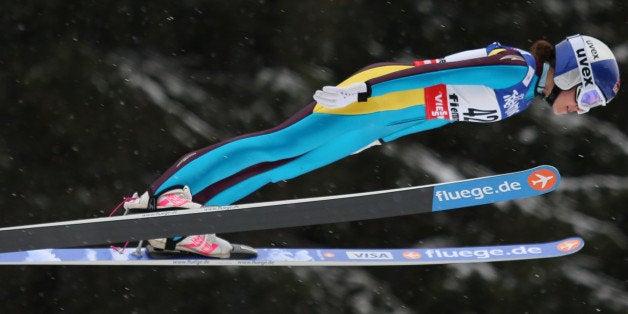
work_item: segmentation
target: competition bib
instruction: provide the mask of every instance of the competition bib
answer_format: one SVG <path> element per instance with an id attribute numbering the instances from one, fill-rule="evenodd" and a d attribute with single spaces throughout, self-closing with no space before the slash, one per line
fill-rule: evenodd
<path id="1" fill-rule="evenodd" d="M 499 121 L 520 112 L 526 108 L 530 101 L 526 101 L 524 92 L 516 89 L 494 90 L 485 86 L 471 85 L 447 85 L 442 84 L 425 88 L 425 93 L 426 115 L 428 120 L 439 119 L 484 123 Z"/>

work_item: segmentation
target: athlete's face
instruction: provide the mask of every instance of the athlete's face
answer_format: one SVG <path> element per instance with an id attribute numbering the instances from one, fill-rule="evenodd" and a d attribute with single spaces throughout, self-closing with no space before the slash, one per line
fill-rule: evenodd
<path id="1" fill-rule="evenodd" d="M 577 105 L 576 98 L 575 96 L 577 87 L 574 87 L 570 89 L 565 91 L 561 91 L 555 100 L 552 106 L 553 112 L 558 115 L 566 114 L 568 113 L 581 111 L 580 110 Z M 553 78 L 554 70 L 553 68 L 550 68 L 547 79 L 547 83 L 545 87 L 543 92 L 546 96 L 550 94 L 554 86 Z"/>
<path id="2" fill-rule="evenodd" d="M 552 108 L 555 114 L 560 115 L 575 112 L 581 111 L 577 105 L 575 94 L 576 94 L 576 87 L 570 89 L 565 91 L 561 91 L 553 103 Z"/>

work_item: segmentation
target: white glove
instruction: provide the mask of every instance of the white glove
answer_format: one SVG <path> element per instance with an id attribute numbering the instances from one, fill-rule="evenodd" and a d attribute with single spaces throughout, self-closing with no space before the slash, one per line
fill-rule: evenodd
<path id="1" fill-rule="evenodd" d="M 365 101 L 368 90 L 366 83 L 362 82 L 358 82 L 342 87 L 330 86 L 326 86 L 319 90 L 316 91 L 313 97 L 319 104 L 325 107 L 334 109 L 337 108 L 342 108 L 352 103 L 359 101 Z"/>

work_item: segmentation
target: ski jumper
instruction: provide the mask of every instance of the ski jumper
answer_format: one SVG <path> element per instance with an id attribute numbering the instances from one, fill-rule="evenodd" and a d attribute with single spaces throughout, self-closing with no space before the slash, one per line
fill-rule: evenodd
<path id="1" fill-rule="evenodd" d="M 466 51 L 438 59 L 419 61 L 412 63 L 380 63 L 364 68 L 338 85 L 342 86 L 365 81 L 369 89 L 368 97 L 343 108 L 331 109 L 312 102 L 292 117 L 277 127 L 264 131 L 241 136 L 186 154 L 150 186 L 149 193 L 155 197 L 170 189 L 187 185 L 191 190 L 194 202 L 209 205 L 230 205 L 269 183 L 290 179 L 324 166 L 376 144 L 392 141 L 402 136 L 435 128 L 457 121 L 482 122 L 495 122 L 517 114 L 528 107 L 535 95 L 535 86 L 541 74 L 534 57 L 525 51 L 494 43 L 485 48 Z"/>

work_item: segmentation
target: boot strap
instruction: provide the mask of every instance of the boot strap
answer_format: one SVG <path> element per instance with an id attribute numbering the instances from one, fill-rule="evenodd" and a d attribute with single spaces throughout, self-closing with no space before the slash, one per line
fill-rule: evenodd
<path id="1" fill-rule="evenodd" d="M 164 248 L 165 250 L 174 251 L 177 243 L 181 242 L 184 238 L 185 237 L 176 237 L 179 239 L 175 240 L 174 238 L 168 238 L 166 239 L 165 248 Z"/>

